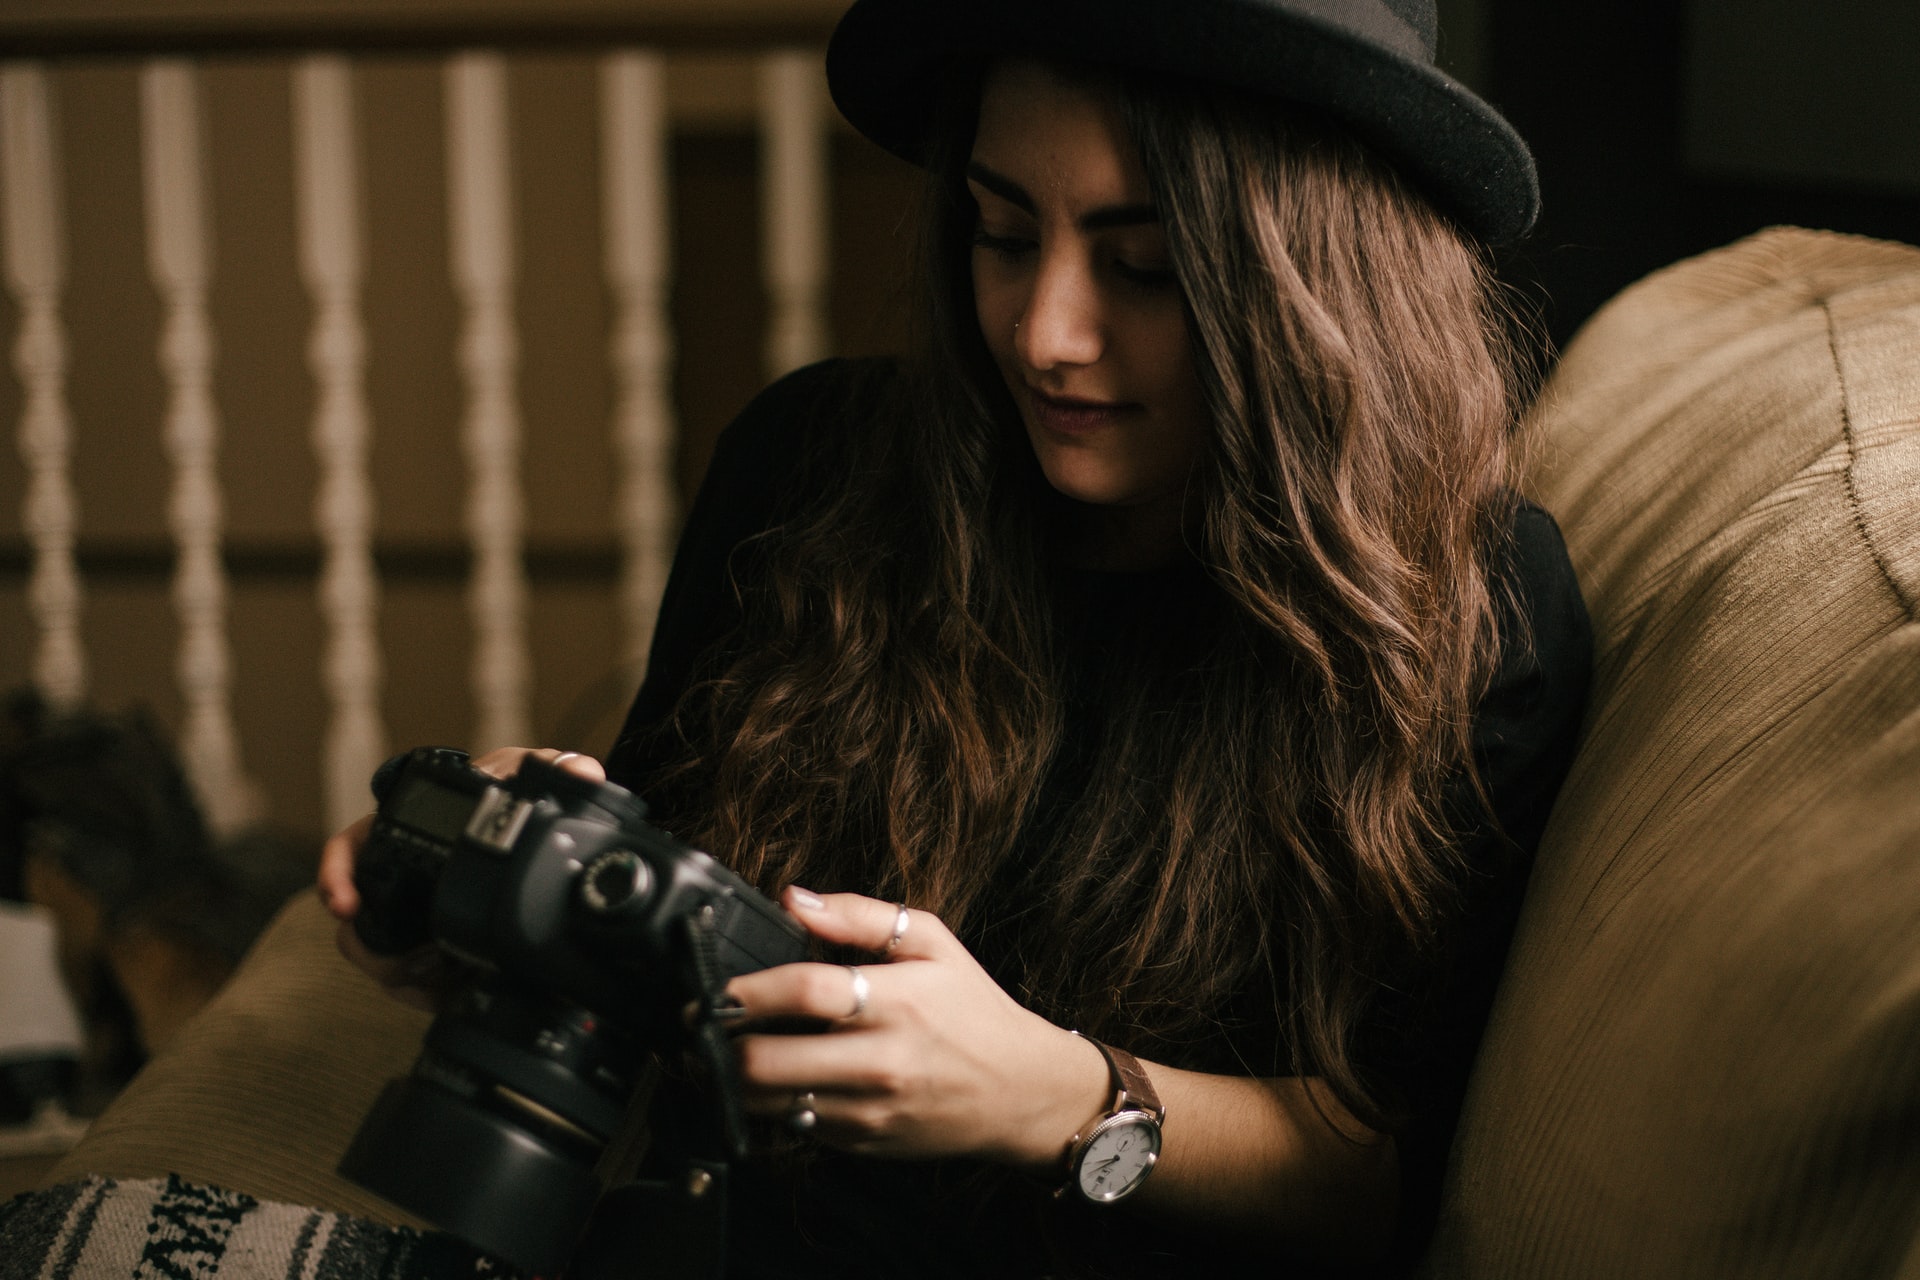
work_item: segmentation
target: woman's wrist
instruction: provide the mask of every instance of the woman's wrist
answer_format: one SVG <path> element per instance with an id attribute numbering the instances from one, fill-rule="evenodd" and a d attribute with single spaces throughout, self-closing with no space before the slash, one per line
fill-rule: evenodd
<path id="1" fill-rule="evenodd" d="M 1075 1137 L 1104 1115 L 1113 1097 L 1110 1072 L 1103 1054 L 1088 1040 L 1047 1022 L 1047 1041 L 1041 1059 L 1047 1068 L 1030 1076 L 1025 1092 L 1035 1105 L 1023 1109 L 1014 1128 L 1006 1161 L 1037 1177 L 1064 1176 L 1066 1154 Z"/>

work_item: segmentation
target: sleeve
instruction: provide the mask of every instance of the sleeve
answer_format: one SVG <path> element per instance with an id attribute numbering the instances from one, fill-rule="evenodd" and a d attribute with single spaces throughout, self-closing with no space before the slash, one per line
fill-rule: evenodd
<path id="1" fill-rule="evenodd" d="M 1572 761 L 1590 677 L 1592 650 L 1590 622 L 1557 524 L 1546 511 L 1528 504 L 1518 511 L 1507 569 L 1516 599 L 1503 628 L 1501 665 L 1476 712 L 1473 733 L 1475 760 L 1505 843 L 1529 859 L 1542 835 L 1552 803 Z"/>
<path id="2" fill-rule="evenodd" d="M 744 543 L 773 527 L 794 504 L 793 478 L 803 474 L 811 424 L 823 418 L 827 407 L 843 401 L 859 367 L 853 361 L 831 360 L 798 370 L 763 390 L 723 432 L 683 528 L 658 614 L 645 677 L 605 763 L 610 780 L 636 790 L 652 763 L 644 757 L 678 701 L 719 646 L 741 623 L 740 585 L 751 576 L 738 556 Z"/>
<path id="3" fill-rule="evenodd" d="M 1477 815 L 1460 847 L 1465 879 L 1438 975 L 1398 1027 L 1402 1049 L 1387 1051 L 1383 1072 L 1410 1115 L 1398 1139 L 1402 1186 L 1401 1240 L 1403 1256 L 1418 1256 L 1434 1224 L 1445 1166 L 1475 1053 L 1484 1030 L 1519 911 L 1532 858 L 1558 791 L 1572 763 L 1585 706 L 1593 652 L 1589 619 L 1558 526 L 1546 511 L 1524 504 L 1516 515 L 1505 568 L 1512 598 L 1501 619 L 1502 657 L 1494 677 L 1477 709 L 1471 737 L 1475 761 L 1488 803 L 1484 808 L 1461 788 L 1454 812 Z"/>

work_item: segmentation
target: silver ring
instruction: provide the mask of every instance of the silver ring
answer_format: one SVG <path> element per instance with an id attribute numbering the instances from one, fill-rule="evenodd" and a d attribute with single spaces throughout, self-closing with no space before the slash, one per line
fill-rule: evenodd
<path id="1" fill-rule="evenodd" d="M 857 1019 L 866 1011 L 870 996 L 870 982 L 859 966 L 846 966 L 850 979 L 853 1006 L 850 1012 L 844 1017 L 848 1020 Z"/>
<path id="2" fill-rule="evenodd" d="M 910 923 L 910 913 L 904 901 L 897 905 L 896 917 L 891 935 L 884 948 L 884 953 L 891 956 L 906 933 Z"/>
<path id="3" fill-rule="evenodd" d="M 809 1091 L 796 1094 L 788 1109 L 787 1122 L 790 1128 L 797 1134 L 806 1134 L 818 1124 L 818 1114 L 814 1107 L 815 1097 L 813 1092 Z"/>

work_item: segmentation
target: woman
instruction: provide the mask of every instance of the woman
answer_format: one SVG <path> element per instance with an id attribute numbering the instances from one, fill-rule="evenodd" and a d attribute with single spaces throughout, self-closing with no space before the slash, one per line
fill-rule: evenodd
<path id="1" fill-rule="evenodd" d="M 775 892 L 814 936 L 858 963 L 789 965 L 734 981 L 747 1106 L 804 1137 L 736 1174 L 734 1265 L 745 1274 L 1163 1273 L 1304 1260 L 1337 1268 L 1408 1261 L 1430 1219 L 1447 1138 L 1531 849 L 1570 754 L 1586 678 L 1586 620 L 1552 520 L 1513 496 L 1516 370 L 1476 238 L 1523 230 L 1535 201 L 1526 151 L 1492 112 L 1433 70 L 1431 8 L 1414 0 L 1173 0 L 1128 4 L 860 0 L 828 53 L 834 95 L 856 127 L 929 168 L 921 354 L 905 366 L 828 363 L 766 391 L 726 434 L 684 534 L 647 678 L 606 771 L 649 797 L 664 824 Z M 654 1106 L 661 1161 L 693 1144 L 681 1089 Z M 350 918 L 352 838 L 337 839 L 321 879 L 335 912 Z M 767 1035 L 800 1017 L 826 1031 Z"/>

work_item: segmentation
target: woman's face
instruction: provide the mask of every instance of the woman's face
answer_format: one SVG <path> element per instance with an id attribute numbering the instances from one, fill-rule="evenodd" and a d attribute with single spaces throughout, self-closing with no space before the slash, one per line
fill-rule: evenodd
<path id="1" fill-rule="evenodd" d="M 1208 419 L 1190 355 L 1183 296 L 1170 265 L 1165 236 L 1117 102 L 1099 90 L 1062 78 L 1038 63 L 1003 62 L 990 71 L 983 88 L 978 127 L 967 178 L 979 211 L 971 262 L 977 314 L 986 344 L 1019 408 L 1036 456 L 1050 484 L 1062 494 L 1119 518 L 1108 525 L 1126 543 L 1119 558 L 1164 557 L 1179 547 L 1182 492 L 1206 436 Z"/>

